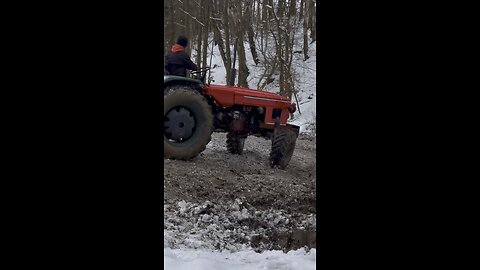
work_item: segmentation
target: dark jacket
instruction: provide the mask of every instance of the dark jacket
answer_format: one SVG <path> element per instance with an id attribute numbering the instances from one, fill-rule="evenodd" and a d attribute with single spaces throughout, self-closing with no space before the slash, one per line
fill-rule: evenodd
<path id="1" fill-rule="evenodd" d="M 168 52 L 165 58 L 165 68 L 171 75 L 180 76 L 186 77 L 186 71 L 187 69 L 196 71 L 199 68 L 193 63 L 183 47 L 181 45 L 175 44 L 170 52 Z"/>

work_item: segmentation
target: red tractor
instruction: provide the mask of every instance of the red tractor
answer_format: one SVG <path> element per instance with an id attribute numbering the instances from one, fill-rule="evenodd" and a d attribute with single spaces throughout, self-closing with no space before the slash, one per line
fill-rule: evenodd
<path id="1" fill-rule="evenodd" d="M 299 132 L 299 127 L 287 123 L 290 114 L 296 112 L 296 105 L 288 98 L 269 92 L 231 86 L 211 85 L 204 81 L 209 68 L 205 68 L 197 72 L 192 72 L 193 78 L 164 75 L 164 158 L 189 160 L 195 157 L 204 150 L 211 139 L 212 131 L 227 133 L 226 147 L 230 153 L 240 155 L 243 151 L 245 139 L 250 135 L 259 136 L 272 140 L 272 146 L 269 160 L 270 166 L 284 169 L 288 164 L 294 151 L 296 142 Z"/>

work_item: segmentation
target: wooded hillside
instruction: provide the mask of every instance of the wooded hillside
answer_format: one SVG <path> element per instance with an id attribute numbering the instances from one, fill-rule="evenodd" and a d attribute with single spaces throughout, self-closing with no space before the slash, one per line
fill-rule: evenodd
<path id="1" fill-rule="evenodd" d="M 209 66 L 212 46 L 217 44 L 224 64 L 228 84 L 262 89 L 277 77 L 280 88 L 280 94 L 291 98 L 295 88 L 292 67 L 293 53 L 303 54 L 304 61 L 309 58 L 308 44 L 316 41 L 316 0 L 165 0 L 164 5 L 164 55 L 176 41 L 178 35 L 185 35 L 189 40 L 188 53 L 192 55 L 192 59 L 197 65 L 202 67 Z M 248 85 L 247 78 L 249 74 L 246 54 L 251 54 L 254 64 L 262 66 L 264 71 L 258 85 Z M 295 33 L 303 33 L 302 50 L 294 50 L 294 44 L 300 41 L 295 39 Z M 231 78 L 234 68 L 238 69 L 236 72 L 237 80 L 232 83 Z"/>

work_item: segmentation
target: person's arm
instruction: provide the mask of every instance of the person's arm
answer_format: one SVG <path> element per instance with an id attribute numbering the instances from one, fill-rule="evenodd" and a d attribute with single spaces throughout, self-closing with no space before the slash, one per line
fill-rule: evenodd
<path id="1" fill-rule="evenodd" d="M 169 73 L 167 69 L 168 63 L 168 59 L 166 55 L 164 57 L 164 75 L 169 75 Z"/>
<path id="2" fill-rule="evenodd" d="M 164 58 L 164 67 L 168 66 L 169 62 L 168 59 L 169 61 L 168 56 L 169 55 L 165 55 Z"/>
<path id="3" fill-rule="evenodd" d="M 191 61 L 191 60 L 188 56 L 187 54 L 186 57 L 184 59 L 184 63 L 187 69 L 195 71 L 199 70 L 198 69 L 197 65 Z"/>

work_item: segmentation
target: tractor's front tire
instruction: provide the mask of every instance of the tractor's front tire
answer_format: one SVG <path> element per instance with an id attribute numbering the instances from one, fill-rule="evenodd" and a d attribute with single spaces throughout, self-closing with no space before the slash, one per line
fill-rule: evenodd
<path id="1" fill-rule="evenodd" d="M 206 146 L 210 141 L 213 130 L 213 124 L 211 108 L 205 98 L 199 92 L 188 86 L 182 85 L 171 86 L 164 90 L 164 157 L 172 159 L 189 160 L 195 157 L 200 153 L 205 150 Z"/>
<path id="2" fill-rule="evenodd" d="M 244 144 L 245 140 L 245 137 L 238 134 L 236 134 L 233 132 L 228 132 L 227 135 L 227 148 L 230 153 L 240 155 L 243 153 Z"/>
<path id="3" fill-rule="evenodd" d="M 297 136 L 296 132 L 289 128 L 283 126 L 279 126 L 275 128 L 274 133 L 272 139 L 272 148 L 270 153 L 270 157 L 269 161 L 272 168 L 277 167 L 281 169 L 285 169 L 288 165 L 292 157 L 295 148 Z"/>

